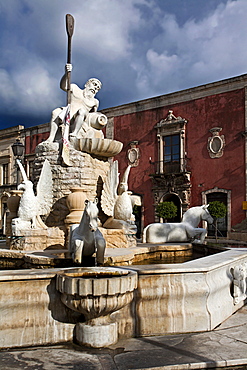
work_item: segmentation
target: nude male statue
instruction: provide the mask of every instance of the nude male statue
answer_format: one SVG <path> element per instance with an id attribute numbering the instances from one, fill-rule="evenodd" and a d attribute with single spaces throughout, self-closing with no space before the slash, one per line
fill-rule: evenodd
<path id="1" fill-rule="evenodd" d="M 95 78 L 91 78 L 86 82 L 84 90 L 80 88 L 75 84 L 70 85 L 71 96 L 70 113 L 70 117 L 73 124 L 74 120 L 74 129 L 70 136 L 73 137 L 77 137 L 81 129 L 86 133 L 90 128 L 88 122 L 86 122 L 87 117 L 90 112 L 97 112 L 99 101 L 95 97 L 96 93 L 101 89 L 102 85 L 100 81 Z M 52 112 L 50 124 L 50 133 L 49 137 L 44 143 L 52 143 L 54 140 L 59 126 L 63 121 L 66 111 L 66 107 L 61 107 L 53 110 Z M 62 78 L 60 84 L 61 89 L 67 92 L 68 88 L 68 83 L 67 74 L 72 71 L 72 64 L 66 64 L 65 69 L 65 73 Z"/>

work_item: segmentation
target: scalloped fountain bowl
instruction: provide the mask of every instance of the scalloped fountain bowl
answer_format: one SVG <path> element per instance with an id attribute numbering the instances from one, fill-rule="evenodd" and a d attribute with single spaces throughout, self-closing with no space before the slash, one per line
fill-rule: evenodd
<path id="1" fill-rule="evenodd" d="M 112 157 L 118 154 L 122 149 L 123 145 L 121 142 L 114 140 L 110 139 L 96 138 L 80 138 L 82 139 L 78 139 L 78 149 L 82 151 L 87 153 L 92 154 L 103 157 Z"/>
<path id="2" fill-rule="evenodd" d="M 118 330 L 117 323 L 111 320 L 110 315 L 114 312 L 125 306 L 133 300 L 133 293 L 137 286 L 137 273 L 133 271 L 117 268 L 95 267 L 90 267 L 86 268 L 77 268 L 64 272 L 57 273 L 56 288 L 61 294 L 61 300 L 67 307 L 84 315 L 86 322 L 76 324 L 76 341 L 80 344 L 96 348 L 108 346 L 117 342 L 118 338 Z"/>

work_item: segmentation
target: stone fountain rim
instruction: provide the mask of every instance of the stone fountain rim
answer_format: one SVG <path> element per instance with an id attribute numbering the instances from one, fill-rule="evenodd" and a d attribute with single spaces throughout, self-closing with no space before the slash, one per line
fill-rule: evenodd
<path id="1" fill-rule="evenodd" d="M 216 269 L 223 265 L 226 265 L 230 263 L 236 263 L 245 254 L 247 254 L 247 248 L 242 248 L 234 249 L 230 248 L 219 254 L 221 256 L 213 255 L 200 258 L 200 260 L 189 261 L 182 264 L 170 265 L 172 264 L 162 265 L 131 265 L 118 267 L 131 272 L 136 272 L 140 275 L 153 274 L 185 273 L 208 272 Z M 54 268 L 38 269 L 39 268 L 29 269 L 5 270 L 0 271 L 0 281 L 30 280 L 36 278 L 49 279 L 56 276 L 59 273 L 68 272 L 76 268 L 74 267 L 52 267 Z M 24 251 L 23 251 L 14 251 L 23 255 Z M 108 266 L 112 269 L 116 269 L 116 266 Z M 126 252 L 125 248 L 122 253 Z M 10 252 L 8 249 L 6 252 Z"/>
<path id="2" fill-rule="evenodd" d="M 100 267 L 94 266 L 96 267 L 91 266 L 93 267 L 75 267 L 68 271 L 62 271 L 57 273 L 57 275 L 62 275 L 67 277 L 76 278 L 84 278 L 82 277 L 90 278 L 90 277 L 94 278 L 96 274 L 96 276 L 100 275 L 102 276 L 107 275 L 107 276 L 111 275 L 111 278 L 118 277 L 122 277 L 130 274 L 130 271 L 112 266 L 113 267 L 103 267 L 105 266 Z"/>
<path id="3" fill-rule="evenodd" d="M 68 271 L 62 271 L 56 274 L 56 287 L 59 292 L 69 296 L 87 297 L 112 296 L 120 296 L 133 291 L 137 288 L 137 273 L 132 270 L 118 268 L 100 267 L 79 267 Z M 106 274 L 101 275 L 101 278 L 97 278 L 103 270 Z M 81 276 L 84 271 L 85 277 Z"/>

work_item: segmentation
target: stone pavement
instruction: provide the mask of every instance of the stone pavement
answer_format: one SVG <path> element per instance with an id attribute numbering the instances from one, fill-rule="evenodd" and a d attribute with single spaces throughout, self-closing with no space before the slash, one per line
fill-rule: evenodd
<path id="1" fill-rule="evenodd" d="M 30 370 L 110 370 L 129 370 L 139 369 L 168 370 L 199 369 L 247 369 L 247 306 L 245 306 L 213 331 L 204 333 L 193 333 L 152 337 L 134 338 L 119 342 L 107 349 L 88 349 L 84 347 L 80 347 L 72 343 L 63 345 L 14 349 L 4 350 L 0 351 L 0 370 L 17 370 L 21 369 Z"/>

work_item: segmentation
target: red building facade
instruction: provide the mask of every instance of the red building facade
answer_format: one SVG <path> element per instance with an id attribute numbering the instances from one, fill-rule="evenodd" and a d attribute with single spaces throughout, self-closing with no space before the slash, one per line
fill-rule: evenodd
<path id="1" fill-rule="evenodd" d="M 238 77 L 130 104 L 103 111 L 111 118 L 112 123 L 111 134 L 115 139 L 124 142 L 123 151 L 115 158 L 119 161 L 121 173 L 129 162 L 127 157 L 131 142 L 135 142 L 140 154 L 139 165 L 131 169 L 129 181 L 129 189 L 142 197 L 143 227 L 155 220 L 155 206 L 162 200 L 173 200 L 178 207 L 180 216 L 189 207 L 203 204 L 215 200 L 221 200 L 227 207 L 227 216 L 222 227 L 223 232 L 228 233 L 233 225 L 240 223 L 246 216 L 241 204 L 246 200 L 246 92 L 247 74 Z"/>

